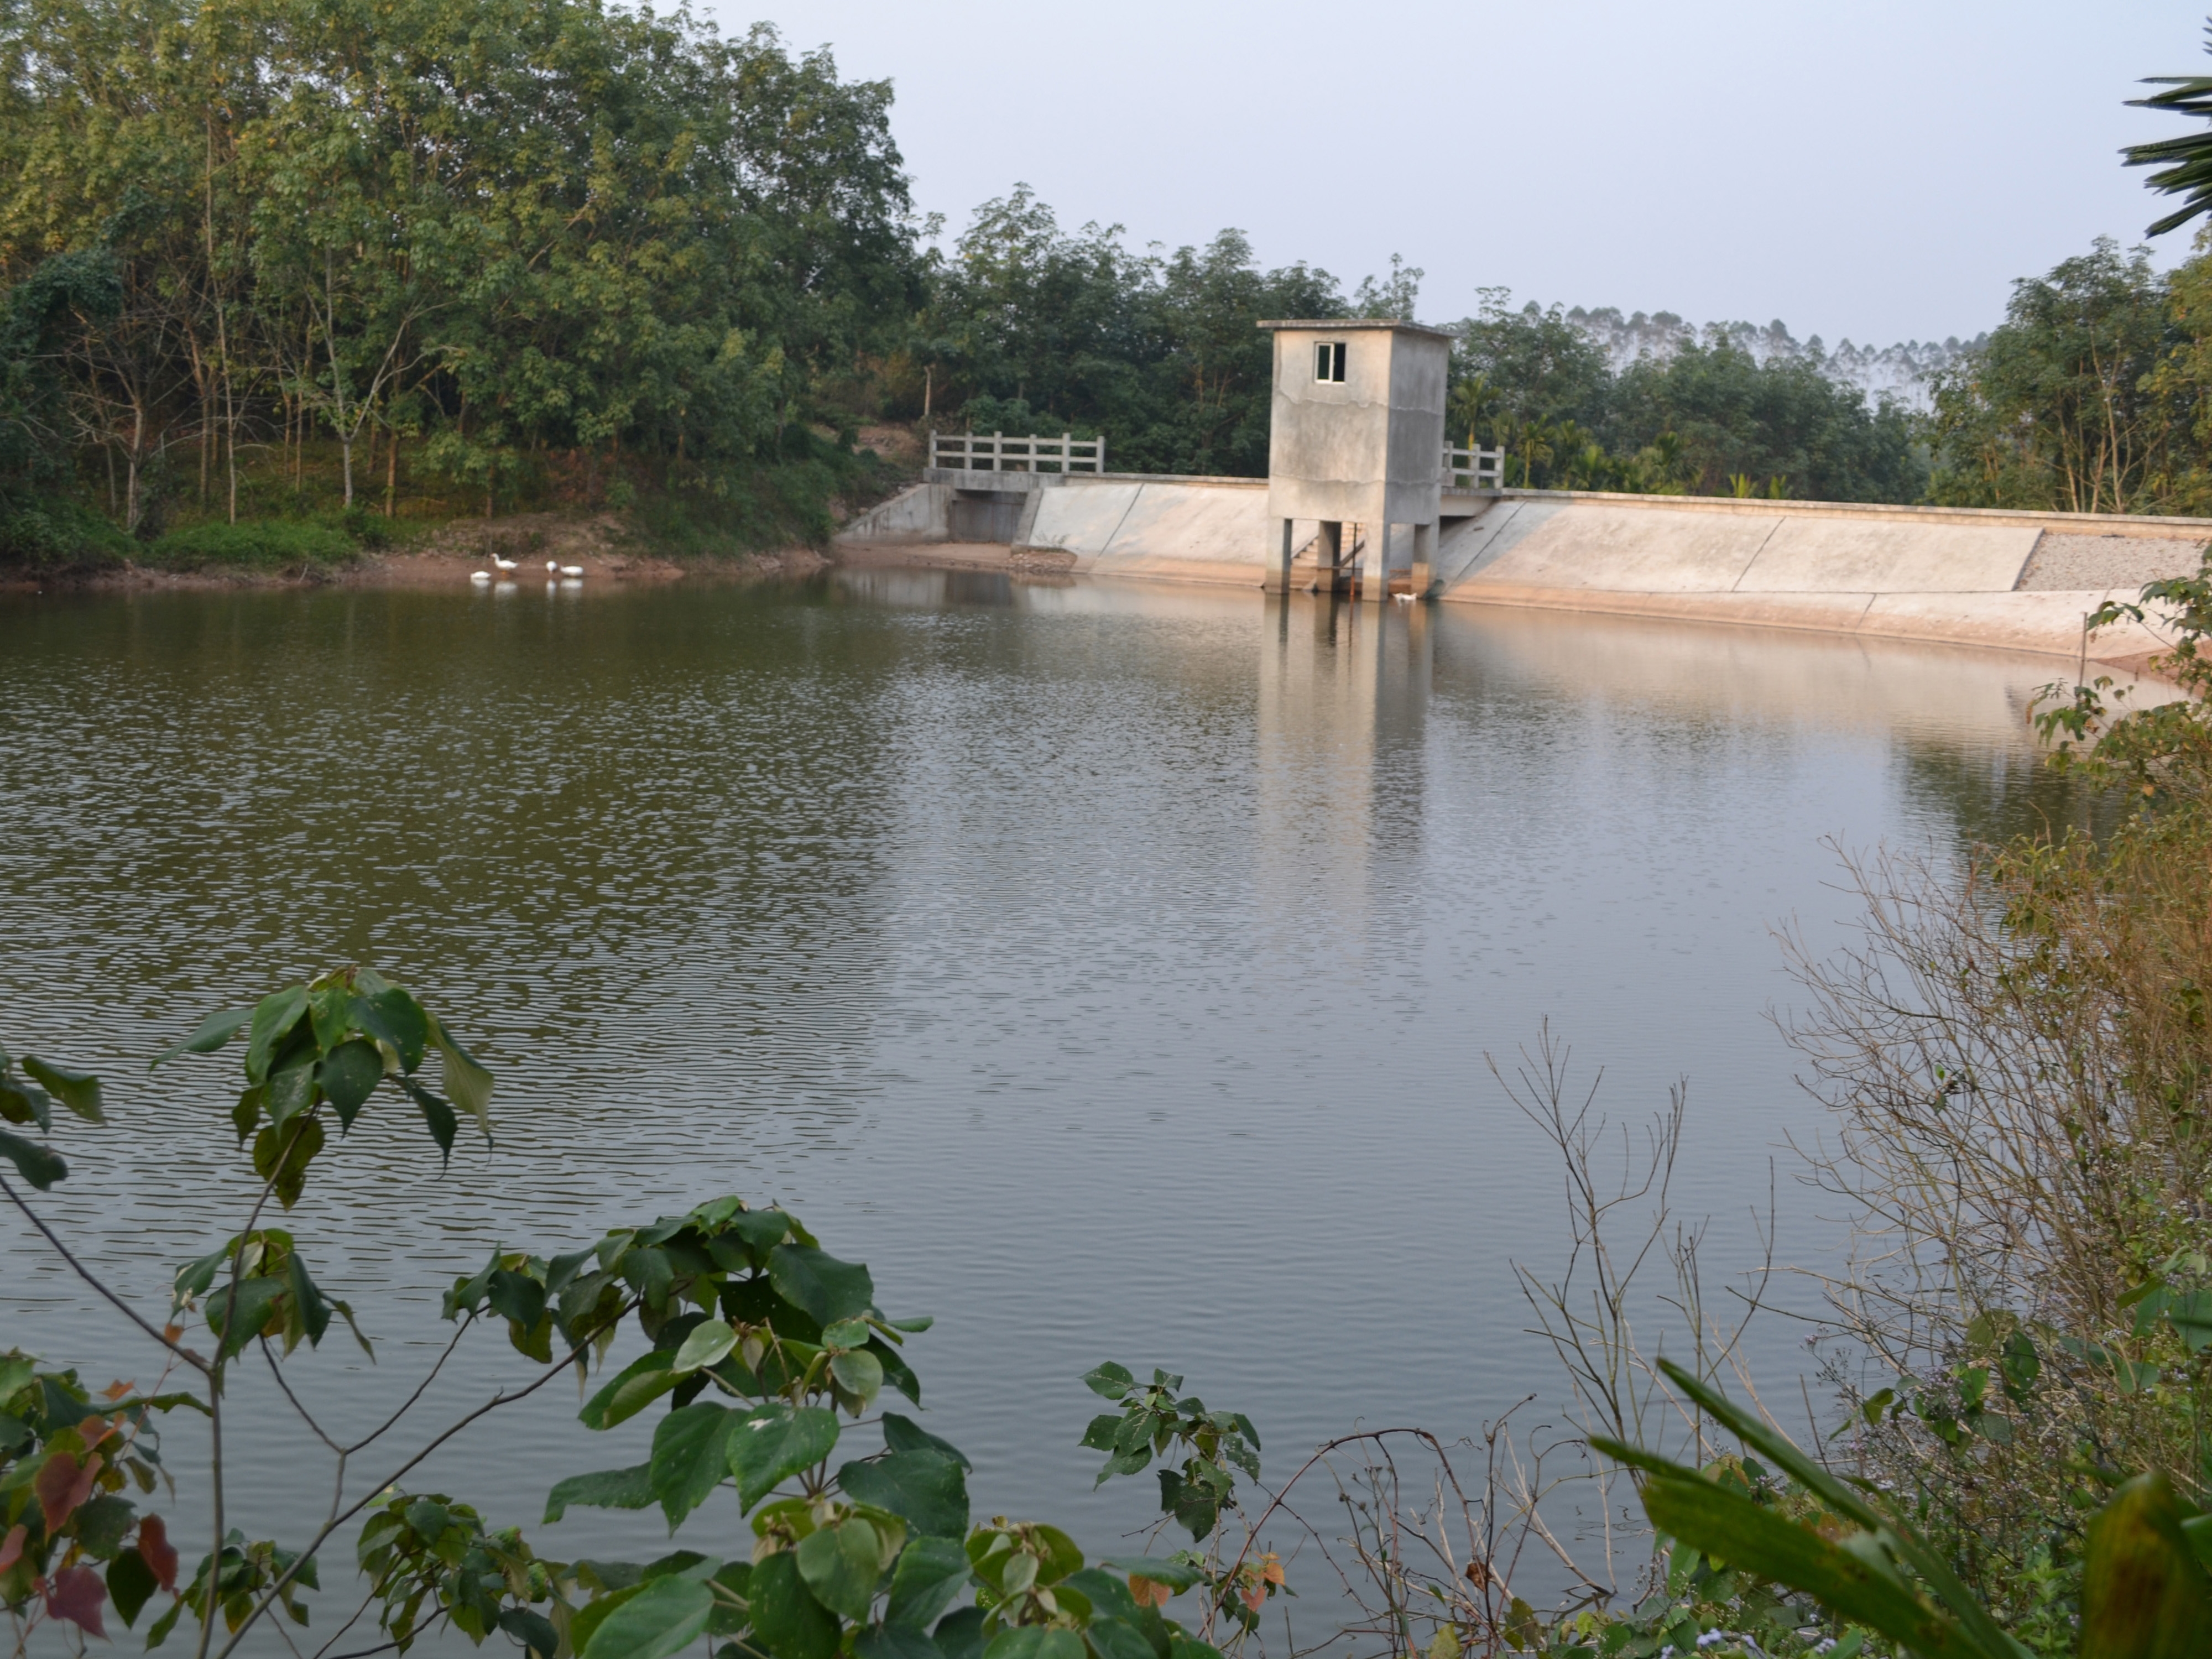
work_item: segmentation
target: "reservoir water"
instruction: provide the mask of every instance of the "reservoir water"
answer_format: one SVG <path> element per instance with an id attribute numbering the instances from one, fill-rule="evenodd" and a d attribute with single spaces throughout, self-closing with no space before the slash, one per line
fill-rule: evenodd
<path id="1" fill-rule="evenodd" d="M 1550 1023 L 1616 1120 L 1641 1124 L 1685 1076 L 1691 1104 L 1677 1206 L 1714 1218 L 1705 1268 L 1722 1280 L 1756 1255 L 1753 1216 L 1778 1170 L 1782 1260 L 1819 1266 L 1834 1225 L 1792 1181 L 1788 1140 L 1820 1129 L 1766 1012 L 1791 996 L 1773 928 L 1838 942 L 1852 910 L 1826 839 L 1939 855 L 2061 810 L 2023 727 L 2032 688 L 2071 665 L 1941 648 L 1495 609 L 1350 606 L 1303 598 L 876 570 L 794 584 L 483 593 L 334 590 L 6 599 L 0 615 L 0 1043 L 100 1070 L 112 1124 L 61 1133 L 73 1172 L 39 1210 L 150 1313 L 175 1267 L 235 1226 L 252 1183 L 226 1126 L 238 1051 L 148 1073 L 143 1062 L 200 1016 L 332 964 L 366 961 L 415 988 L 498 1073 L 495 1141 L 463 1137 L 446 1170 L 416 1124 L 385 1100 L 321 1164 L 289 1227 L 379 1346 L 374 1367 L 342 1339 L 290 1364 L 338 1431 L 372 1422 L 419 1377 L 443 1338 L 439 1295 L 498 1244 L 548 1254 L 728 1191 L 796 1209 L 833 1254 L 870 1262 L 886 1311 L 938 1318 L 911 1346 L 931 1427 L 971 1454 L 975 1511 L 1051 1519 L 1105 1554 L 1151 1510 L 1150 1479 L 1091 1492 L 1083 1371 L 1106 1358 L 1179 1370 L 1206 1401 L 1255 1418 L 1274 1476 L 1327 1434 L 1390 1419 L 1464 1436 L 1527 1393 L 1548 1410 L 1565 1391 L 1530 1323 L 1512 1264 L 1556 1273 L 1565 1240 L 1558 1170 L 1491 1075 Z M 557 1528 L 533 1524 L 556 1478 L 637 1461 L 652 1419 L 592 1436 L 565 1382 L 443 1453 L 416 1480 L 463 1496 L 555 1554 L 650 1556 L 665 1547 L 659 1518 L 575 1510 Z M 0 1346 L 150 1383 L 152 1359 L 7 1211 Z M 239 1380 L 237 1525 L 296 1539 L 328 1503 L 313 1445 L 260 1376 Z M 459 1354 L 431 1403 L 472 1401 L 528 1366 L 490 1332 Z M 1753 1338 L 1761 1367 L 1794 1380 L 1802 1329 L 1777 1320 Z M 195 1559 L 206 1526 L 194 1507 L 173 1523 Z M 342 1552 L 322 1571 L 335 1606 L 352 1571 Z"/>

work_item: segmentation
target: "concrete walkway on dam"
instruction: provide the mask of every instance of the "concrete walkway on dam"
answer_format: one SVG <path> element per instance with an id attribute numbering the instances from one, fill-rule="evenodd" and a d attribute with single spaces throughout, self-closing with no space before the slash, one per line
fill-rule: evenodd
<path id="1" fill-rule="evenodd" d="M 2134 601 L 2145 582 L 2196 572 L 2212 520 L 1572 492 L 1445 491 L 1433 597 L 1439 600 L 1643 616 L 1966 644 L 2073 658 L 2082 650 L 2082 618 L 2109 599 Z M 1021 492 L 1003 492 L 1004 475 L 979 474 L 915 485 L 848 526 L 837 539 L 846 549 L 911 547 L 919 554 L 931 543 L 997 544 L 1012 568 L 1111 577 L 1259 586 L 1268 568 L 1266 480 L 1109 475 L 1041 478 Z M 2158 633 L 2130 623 L 2097 635 L 2087 649 L 2091 659 L 2133 665 L 2166 642 Z"/>

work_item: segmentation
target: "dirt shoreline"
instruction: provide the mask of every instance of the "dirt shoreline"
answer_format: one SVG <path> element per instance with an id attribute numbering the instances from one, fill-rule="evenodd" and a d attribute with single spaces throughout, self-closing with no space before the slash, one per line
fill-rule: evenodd
<path id="1" fill-rule="evenodd" d="M 828 568 L 831 561 L 808 547 L 678 561 L 643 550 L 612 514 L 579 518 L 550 513 L 444 524 L 412 545 L 383 550 L 364 550 L 353 561 L 335 566 L 307 565 L 268 569 L 221 566 L 179 571 L 131 563 L 97 569 L 46 573 L 0 570 L 0 591 L 200 591 L 281 587 L 346 587 L 368 589 L 428 589 L 471 586 L 471 573 L 483 571 L 498 580 L 528 580 L 552 577 L 546 564 L 580 570 L 585 580 L 653 583 L 705 576 L 735 578 L 805 575 Z"/>

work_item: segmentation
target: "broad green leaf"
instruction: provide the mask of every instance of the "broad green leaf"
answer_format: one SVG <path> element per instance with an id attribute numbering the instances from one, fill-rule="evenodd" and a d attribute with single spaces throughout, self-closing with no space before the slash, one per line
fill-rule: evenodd
<path id="1" fill-rule="evenodd" d="M 559 1649 L 559 1635 L 549 1620 L 526 1607 L 514 1607 L 502 1610 L 497 1619 L 500 1630 L 520 1642 L 532 1659 L 554 1659 Z"/>
<path id="2" fill-rule="evenodd" d="M 279 1044 L 291 1031 L 306 1012 L 307 992 L 304 984 L 288 988 L 263 999 L 251 1014 L 245 1066 L 249 1082 L 264 1082 Z"/>
<path id="3" fill-rule="evenodd" d="M 569 1505 L 632 1510 L 647 1508 L 655 1499 L 650 1463 L 624 1468 L 564 1478 L 550 1491 L 543 1519 L 544 1524 L 559 1522 Z"/>
<path id="4" fill-rule="evenodd" d="M 668 1659 L 702 1634 L 714 1608 L 713 1595 L 703 1582 L 672 1576 L 647 1583 L 597 1625 L 582 1652 L 582 1659 Z"/>
<path id="5" fill-rule="evenodd" d="M 1056 1528 L 1041 1524 L 1034 1527 L 1032 1535 L 1046 1547 L 1037 1579 L 1042 1584 L 1049 1585 L 1058 1583 L 1083 1566 L 1084 1559 L 1081 1551 L 1069 1536 Z"/>
<path id="6" fill-rule="evenodd" d="M 1078 1443 L 1084 1448 L 1110 1452 L 1115 1451 L 1123 1421 L 1121 1416 L 1109 1413 L 1094 1416 Z"/>
<path id="7" fill-rule="evenodd" d="M 835 1322 L 823 1330 L 823 1342 L 824 1346 L 841 1348 L 858 1348 L 865 1346 L 872 1334 L 871 1327 L 865 1319 L 848 1319 Z"/>
<path id="8" fill-rule="evenodd" d="M 1158 1659 L 1149 1641 L 1133 1624 L 1118 1617 L 1093 1617 L 1085 1628 L 1085 1635 L 1097 1659 Z M 1431 1648 L 1430 1659 L 1447 1659 L 1444 1655 Z M 1128 1593 L 1124 1586 L 1121 1592 L 1126 1598 Z M 1443 1627 L 1449 1632 L 1450 1626 Z"/>
<path id="9" fill-rule="evenodd" d="M 1002 1631 L 984 1650 L 984 1659 L 1086 1659 L 1083 1638 L 1075 1631 L 1060 1628 L 1021 1626 Z"/>
<path id="10" fill-rule="evenodd" d="M 966 1553 L 956 1539 L 923 1535 L 915 1538 L 902 1550 L 893 1570 L 886 1621 L 921 1629 L 945 1613 L 958 1597 L 970 1579 L 970 1570 Z"/>
<path id="11" fill-rule="evenodd" d="M 38 1190 L 46 1191 L 67 1176 L 67 1165 L 61 1157 L 40 1144 L 0 1130 L 0 1156 L 13 1163 L 23 1179 Z"/>
<path id="12" fill-rule="evenodd" d="M 715 1571 L 711 1582 L 723 1588 L 742 1602 L 750 1602 L 750 1562 L 732 1562 Z M 708 1635 L 736 1635 L 749 1624 L 749 1611 L 744 1607 L 732 1607 L 718 1597 L 716 1610 L 708 1624 Z"/>
<path id="13" fill-rule="evenodd" d="M 316 1075 L 315 1058 L 313 1050 L 304 1050 L 287 1056 L 283 1064 L 268 1072 L 264 1105 L 271 1123 L 280 1129 L 292 1118 L 306 1109 L 313 1102 Z"/>
<path id="14" fill-rule="evenodd" d="M 918 1377 L 898 1352 L 879 1337 L 872 1337 L 866 1351 L 874 1357 L 881 1369 L 884 1380 L 907 1396 L 909 1401 L 918 1406 L 921 1402 L 921 1389 Z"/>
<path id="15" fill-rule="evenodd" d="M 811 1533 L 799 1542 L 795 1552 L 800 1572 L 808 1589 L 821 1605 L 855 1623 L 865 1622 L 884 1564 L 883 1541 L 874 1525 L 864 1518 L 854 1516 Z"/>
<path id="16" fill-rule="evenodd" d="M 51 1098 L 44 1090 L 33 1085 L 15 1083 L 3 1074 L 0 1074 L 0 1121 L 24 1125 L 33 1124 L 42 1132 L 51 1131 L 52 1124 Z"/>
<path id="17" fill-rule="evenodd" d="M 729 1436 L 747 1420 L 726 1407 L 702 1401 L 672 1411 L 655 1428 L 650 1466 L 655 1495 L 659 1498 L 672 1531 L 694 1510 L 697 1508 L 730 1474 Z"/>
<path id="18" fill-rule="evenodd" d="M 1899 1582 L 1863 1559 L 1711 1480 L 1655 1477 L 1644 1484 L 1643 1504 L 1655 1527 L 1717 1561 L 1813 1595 L 1831 1610 L 1910 1648 L 1923 1659 L 1996 1659 L 1971 1639 L 1951 1617 L 1924 1604 Z"/>
<path id="19" fill-rule="evenodd" d="M 292 1299 L 291 1319 L 313 1346 L 318 1346 L 330 1322 L 332 1308 L 310 1278 L 301 1254 L 296 1249 L 290 1253 L 287 1264 L 287 1279 Z M 288 1351 L 292 1345 L 291 1334 L 288 1332 L 287 1343 Z"/>
<path id="20" fill-rule="evenodd" d="M 355 993 L 337 975 L 310 988 L 308 1000 L 309 1023 L 318 1048 L 327 1054 L 344 1042 L 353 1025 L 349 1012 Z"/>
<path id="21" fill-rule="evenodd" d="M 317 1079 L 344 1128 L 349 1127 L 384 1074 L 382 1055 L 372 1042 L 354 1037 L 341 1043 L 321 1061 Z"/>
<path id="22" fill-rule="evenodd" d="M 104 1123 L 101 1086 L 96 1076 L 69 1071 L 27 1055 L 21 1062 L 22 1071 L 40 1083 L 76 1115 L 93 1123 Z"/>
<path id="23" fill-rule="evenodd" d="M 851 1649 L 856 1659 L 945 1659 L 944 1654 L 929 1635 L 919 1627 L 890 1623 L 867 1627 L 855 1632 Z"/>
<path id="24" fill-rule="evenodd" d="M 429 1037 L 428 1017 L 412 996 L 398 988 L 388 988 L 368 996 L 356 999 L 349 1010 L 352 1024 L 367 1034 L 392 1046 L 404 1072 L 410 1074 L 420 1066 Z"/>
<path id="25" fill-rule="evenodd" d="M 776 1292 L 824 1326 L 867 1312 L 873 1304 L 872 1280 L 865 1265 L 841 1261 L 812 1247 L 785 1243 L 770 1251 L 768 1274 Z"/>
<path id="26" fill-rule="evenodd" d="M 234 1355 L 262 1332 L 276 1297 L 287 1288 L 287 1281 L 274 1277 L 256 1275 L 220 1285 L 206 1298 L 205 1316 L 210 1329 L 219 1335 L 217 1358 L 220 1362 Z"/>
<path id="27" fill-rule="evenodd" d="M 494 1088 L 493 1075 L 447 1033 L 435 1016 L 429 1016 L 429 1036 L 442 1057 L 444 1091 L 457 1106 L 472 1114 L 487 1139 L 492 1134 L 489 1108 Z"/>
<path id="28" fill-rule="evenodd" d="M 793 1551 L 778 1551 L 755 1563 L 750 1583 L 753 1632 L 759 1643 L 775 1659 L 833 1659 L 840 1645 L 841 1626 L 836 1616 L 821 1605 L 806 1588 Z"/>
<path id="29" fill-rule="evenodd" d="M 840 1387 L 860 1401 L 863 1408 L 873 1400 L 881 1389 L 884 1369 L 873 1355 L 864 1351 L 848 1351 L 833 1355 L 830 1363 L 830 1372 Z"/>
<path id="30" fill-rule="evenodd" d="M 665 1351 L 653 1351 L 640 1357 L 600 1389 L 580 1412 L 580 1419 L 593 1430 L 604 1430 L 635 1415 L 653 1400 L 670 1391 L 683 1379 L 672 1370 L 672 1356 Z"/>
<path id="31" fill-rule="evenodd" d="M 965 1469 L 973 1469 L 969 1460 L 950 1443 L 922 1429 L 909 1419 L 898 1413 L 885 1411 L 880 1419 L 884 1441 L 887 1449 L 893 1451 L 916 1450 L 933 1450 L 957 1462 Z"/>
<path id="32" fill-rule="evenodd" d="M 402 1087 L 421 1109 L 429 1133 L 448 1159 L 456 1135 L 458 1123 L 456 1115 L 449 1103 L 410 1079 L 403 1078 Z"/>
<path id="33" fill-rule="evenodd" d="M 250 1007 L 222 1011 L 208 1016 L 192 1034 L 181 1042 L 162 1052 L 149 1062 L 149 1070 L 187 1053 L 210 1053 L 221 1047 L 252 1019 L 255 1011 Z"/>
<path id="34" fill-rule="evenodd" d="M 738 1422 L 728 1437 L 729 1469 L 738 1478 L 742 1509 L 749 1510 L 783 1480 L 823 1461 L 836 1446 L 839 1431 L 835 1413 L 816 1406 L 795 1408 L 779 1401 L 756 1407 Z"/>
<path id="35" fill-rule="evenodd" d="M 971 1604 L 948 1613 L 936 1624 L 932 1633 L 945 1659 L 981 1659 L 984 1647 L 984 1623 L 987 1617 L 986 1609 Z"/>
<path id="36" fill-rule="evenodd" d="M 846 1463 L 837 1471 L 840 1487 L 849 1498 L 902 1516 L 921 1534 L 957 1540 L 967 1532 L 969 1504 L 962 1465 L 934 1450 L 891 1452 L 877 1458 Z"/>
<path id="37" fill-rule="evenodd" d="M 107 1571 L 106 1584 L 109 1595 L 126 1626 L 133 1626 L 140 1611 L 159 1587 L 158 1579 L 138 1550 L 134 1547 L 116 1556 Z"/>
<path id="38" fill-rule="evenodd" d="M 756 1254 L 763 1256 L 791 1233 L 792 1219 L 787 1213 L 779 1209 L 740 1211 L 730 1218 L 729 1226 Z"/>
<path id="39" fill-rule="evenodd" d="M 2081 1652 L 2095 1659 L 2203 1659 L 2212 1639 L 2212 1584 L 2181 1531 L 2181 1509 L 2166 1475 L 2149 1473 L 2127 1481 L 2088 1525 L 2081 1598 Z"/>
<path id="40" fill-rule="evenodd" d="M 674 1371 L 686 1373 L 715 1364 L 737 1345 L 737 1332 L 728 1324 L 709 1318 L 693 1328 L 677 1349 L 673 1364 Z"/>
<path id="41" fill-rule="evenodd" d="M 1133 1376 L 1127 1368 L 1115 1362 L 1105 1362 L 1084 1376 L 1081 1380 L 1096 1393 L 1111 1400 L 1121 1400 L 1135 1386 Z"/>
<path id="42" fill-rule="evenodd" d="M 641 1591 L 643 1586 L 635 1582 L 609 1585 L 607 1593 L 589 1602 L 576 1613 L 571 1621 L 569 1635 L 574 1652 L 580 1654 L 588 1648 L 589 1642 L 599 1626 L 618 1608 Z"/>

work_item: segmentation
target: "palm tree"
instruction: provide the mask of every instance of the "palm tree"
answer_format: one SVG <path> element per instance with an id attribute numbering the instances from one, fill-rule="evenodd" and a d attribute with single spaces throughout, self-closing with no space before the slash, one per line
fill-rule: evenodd
<path id="1" fill-rule="evenodd" d="M 2152 166 L 2163 169 L 2150 175 L 2148 185 L 2163 193 L 2183 196 L 2184 206 L 2148 226 L 2147 234 L 2157 235 L 2179 228 L 2212 209 L 2212 128 L 2152 143 L 2126 147 L 2123 152 L 2127 166 Z M 2169 89 L 2142 99 L 2128 100 L 2130 106 L 2170 111 L 2212 121 L 2212 77 L 2147 76 L 2145 83 L 2163 86 Z"/>

